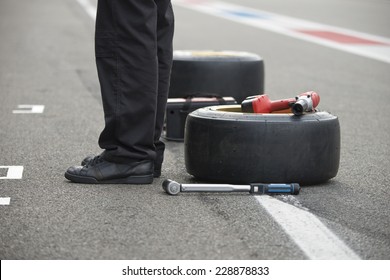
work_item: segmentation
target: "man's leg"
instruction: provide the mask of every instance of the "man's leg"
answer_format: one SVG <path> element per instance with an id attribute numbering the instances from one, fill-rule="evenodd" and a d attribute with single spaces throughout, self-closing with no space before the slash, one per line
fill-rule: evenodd
<path id="1" fill-rule="evenodd" d="M 140 184 L 151 183 L 153 179 L 153 162 L 156 156 L 154 140 L 155 132 L 158 79 L 157 34 L 157 6 L 154 0 L 123 0 L 119 1 L 103 0 L 98 0 L 98 7 L 96 23 L 95 46 L 97 69 L 100 83 L 105 119 L 105 126 L 99 138 L 99 146 L 105 150 L 101 155 L 92 159 L 84 166 L 72 166 L 65 173 L 65 177 L 72 181 L 82 183 L 123 183 Z"/>
<path id="2" fill-rule="evenodd" d="M 161 169 L 165 147 L 164 143 L 160 139 L 163 127 L 164 117 L 168 95 L 170 78 L 172 63 L 172 57 L 173 47 L 172 45 L 174 29 L 174 16 L 170 0 L 154 0 L 158 8 L 157 30 L 158 54 L 158 66 L 159 66 L 157 106 L 156 117 L 155 134 L 154 141 L 156 149 L 155 170 L 155 176 L 159 176 Z"/>
<path id="3" fill-rule="evenodd" d="M 100 136 L 99 141 L 100 147 L 106 151 L 102 154 L 104 159 L 112 162 L 125 163 L 148 159 L 155 160 L 154 137 L 158 81 L 157 32 L 157 7 L 154 0 L 123 0 L 119 1 L 99 0 L 96 23 L 95 46 L 97 67 L 101 89 L 105 118 L 105 127 Z"/>

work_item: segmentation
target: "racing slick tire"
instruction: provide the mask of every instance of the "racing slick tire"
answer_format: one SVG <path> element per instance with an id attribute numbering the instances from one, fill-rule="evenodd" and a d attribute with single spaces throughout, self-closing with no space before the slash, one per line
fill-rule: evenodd
<path id="1" fill-rule="evenodd" d="M 339 167 L 340 155 L 340 127 L 338 118 L 327 112 L 321 112 L 307 113 L 301 116 L 296 116 L 290 113 L 255 114 L 251 113 L 242 113 L 239 105 L 224 105 L 202 108 L 190 113 L 186 120 L 184 153 L 186 170 L 190 174 L 203 181 L 220 182 L 234 184 L 265 183 L 298 183 L 304 185 L 310 185 L 324 182 L 336 176 Z"/>
<path id="2" fill-rule="evenodd" d="M 179 98 L 201 94 L 213 94 L 227 97 L 231 96 L 239 103 L 248 96 L 262 94 L 264 90 L 264 66 L 263 59 L 259 56 L 253 53 L 232 51 L 178 51 L 174 51 L 170 85 L 169 98 Z"/>

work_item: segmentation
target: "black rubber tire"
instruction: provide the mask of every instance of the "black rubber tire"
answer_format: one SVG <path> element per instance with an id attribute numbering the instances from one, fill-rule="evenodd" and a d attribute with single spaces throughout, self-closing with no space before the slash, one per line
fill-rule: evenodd
<path id="1" fill-rule="evenodd" d="M 262 94 L 264 91 L 264 66 L 263 59 L 259 56 L 255 54 L 244 52 L 223 51 L 219 52 L 211 51 L 175 51 L 173 57 L 173 62 L 169 95 L 170 98 L 184 97 L 199 93 L 203 94 L 208 93 L 234 97 L 239 104 L 248 96 Z"/>
<path id="2" fill-rule="evenodd" d="M 340 152 L 340 125 L 337 117 L 325 112 L 308 113 L 301 116 L 286 113 L 278 114 L 262 114 L 240 113 L 240 108 L 236 105 L 230 106 L 218 106 L 202 108 L 193 112 L 187 117 L 185 135 L 185 164 L 188 173 L 201 180 L 237 184 L 262 183 L 298 183 L 304 185 L 322 183 L 336 176 L 339 168 Z"/>

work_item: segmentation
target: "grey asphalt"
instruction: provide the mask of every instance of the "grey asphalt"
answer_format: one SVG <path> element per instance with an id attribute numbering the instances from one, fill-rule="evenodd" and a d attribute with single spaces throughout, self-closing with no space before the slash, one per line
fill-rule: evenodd
<path id="1" fill-rule="evenodd" d="M 109 185 L 84 185 L 70 183 L 62 176 L 67 167 L 78 164 L 85 155 L 100 153 L 96 140 L 103 126 L 103 117 L 94 61 L 93 42 L 94 22 L 75 0 L 18 0 L 2 0 L 0 4 L 0 166 L 23 165 L 24 169 L 22 180 L 0 180 L 0 197 L 11 197 L 11 204 L 0 206 L 0 259 L 304 259 L 308 258 L 252 196 L 237 194 L 187 194 L 174 197 L 166 195 L 161 188 L 162 180 L 169 178 L 182 182 L 190 182 L 194 179 L 186 173 L 182 143 L 168 142 L 162 177 L 147 186 Z M 274 100 L 311 89 L 321 93 L 321 108 L 338 116 L 341 124 L 341 161 L 338 175 L 327 183 L 314 186 L 305 186 L 296 200 L 316 216 L 355 252 L 363 259 L 390 259 L 390 253 L 390 104 L 390 68 L 389 64 L 236 23 L 175 6 L 176 21 L 175 50 L 195 49 L 232 50 L 252 52 L 264 57 L 266 78 L 265 90 Z M 319 0 L 274 1 L 224 0 L 224 1 L 373 34 L 390 37 L 389 2 L 382 0 L 331 1 Z M 45 104 L 44 114 L 11 114 L 18 104 Z M 0 169 L 0 177 L 5 175 L 4 169 Z"/>

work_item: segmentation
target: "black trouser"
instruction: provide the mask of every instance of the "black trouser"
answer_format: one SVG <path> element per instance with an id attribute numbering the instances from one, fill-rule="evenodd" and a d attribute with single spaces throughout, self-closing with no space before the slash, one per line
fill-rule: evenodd
<path id="1" fill-rule="evenodd" d="M 165 146 L 160 140 L 168 93 L 170 74 L 172 62 L 172 44 L 174 25 L 174 17 L 170 0 L 98 0 L 98 5 L 96 22 L 95 45 L 96 61 L 101 90 L 105 120 L 105 126 L 99 138 L 99 146 L 106 151 L 102 154 L 106 160 L 123 163 L 148 159 L 155 160 L 155 164 L 161 164 Z"/>

